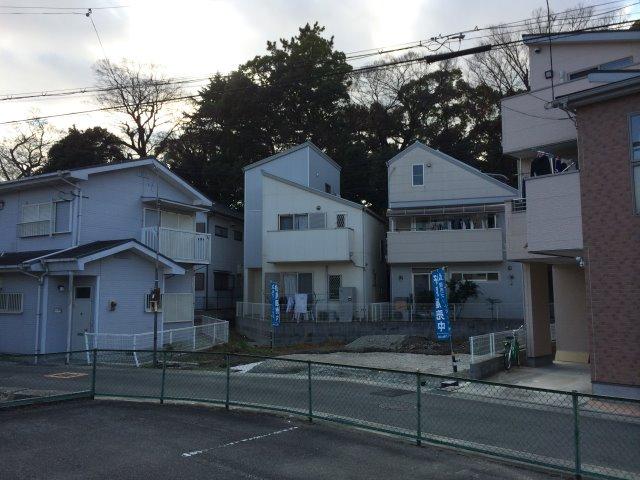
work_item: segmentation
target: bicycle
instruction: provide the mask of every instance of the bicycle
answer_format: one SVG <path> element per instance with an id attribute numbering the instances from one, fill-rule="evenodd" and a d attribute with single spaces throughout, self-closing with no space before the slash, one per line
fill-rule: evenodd
<path id="1" fill-rule="evenodd" d="M 517 366 L 520 366 L 519 354 L 520 348 L 519 341 L 518 343 L 516 332 L 523 328 L 522 326 L 514 331 L 512 336 L 507 336 L 503 344 L 505 348 L 504 354 L 504 364 L 505 370 L 510 370 L 514 360 L 515 359 Z"/>

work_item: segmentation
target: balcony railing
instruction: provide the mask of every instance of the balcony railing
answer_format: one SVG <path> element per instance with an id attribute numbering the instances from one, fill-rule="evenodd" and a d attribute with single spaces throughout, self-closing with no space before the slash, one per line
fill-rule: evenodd
<path id="1" fill-rule="evenodd" d="M 354 231 L 349 228 L 338 228 L 332 229 L 286 230 L 266 231 L 266 245 L 264 254 L 267 261 L 273 263 L 300 262 L 347 262 L 352 260 L 354 241 Z"/>
<path id="2" fill-rule="evenodd" d="M 518 198 L 516 199 L 512 199 L 511 202 L 511 211 L 515 213 L 518 212 L 522 212 L 526 211 L 526 205 L 527 207 L 526 198 Z"/>
<path id="3" fill-rule="evenodd" d="M 166 228 L 167 227 L 144 227 L 142 231 L 142 243 L 154 250 L 158 249 L 161 254 L 175 261 L 189 263 L 210 263 L 211 253 L 211 236 L 210 234 Z"/>

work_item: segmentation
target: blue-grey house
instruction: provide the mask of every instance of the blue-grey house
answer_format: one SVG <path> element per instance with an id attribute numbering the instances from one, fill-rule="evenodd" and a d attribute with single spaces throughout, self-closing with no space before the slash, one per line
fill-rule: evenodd
<path id="1" fill-rule="evenodd" d="M 0 352 L 41 353 L 84 349 L 89 336 L 96 343 L 98 336 L 111 336 L 107 346 L 117 347 L 117 339 L 123 339 L 120 348 L 132 348 L 126 341 L 131 335 L 153 331 L 156 310 L 159 331 L 193 326 L 194 294 L 194 269 L 209 263 L 211 256 L 211 235 L 197 231 L 197 223 L 205 222 L 212 202 L 155 159 L 143 159 L 128 162 L 63 171 L 0 183 Z M 152 303 L 150 294 L 157 281 L 162 295 L 159 304 Z M 149 347 L 148 343 L 136 347 Z"/>

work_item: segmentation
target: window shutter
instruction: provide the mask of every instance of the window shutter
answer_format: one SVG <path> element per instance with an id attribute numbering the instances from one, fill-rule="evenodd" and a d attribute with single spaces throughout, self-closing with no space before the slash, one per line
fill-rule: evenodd
<path id="1" fill-rule="evenodd" d="M 326 213 L 319 213 L 309 213 L 309 229 L 326 229 Z"/>

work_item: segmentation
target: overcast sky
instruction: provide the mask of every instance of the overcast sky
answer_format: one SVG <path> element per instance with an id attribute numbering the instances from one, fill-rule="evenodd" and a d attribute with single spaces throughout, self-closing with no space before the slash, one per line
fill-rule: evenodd
<path id="1" fill-rule="evenodd" d="M 437 35 L 526 18 L 532 10 L 545 4 L 541 0 L 234 0 L 0 0 L 0 96 L 6 94 L 90 86 L 93 82 L 92 65 L 104 55 L 89 19 L 84 15 L 12 15 L 7 12 L 39 12 L 39 9 L 11 10 L 1 5 L 76 7 L 79 14 L 88 7 L 126 5 L 126 8 L 94 10 L 93 17 L 108 57 L 114 61 L 127 57 L 139 62 L 158 64 L 168 75 L 182 77 L 207 76 L 219 71 L 224 73 L 256 55 L 264 53 L 266 41 L 295 35 L 299 26 L 316 21 L 326 27 L 326 33 L 335 37 L 336 48 L 347 52 L 395 45 L 427 38 Z M 33 112 L 45 115 L 95 108 L 90 96 L 80 98 L 44 99 L 25 101 L 0 102 L 0 122 L 32 116 Z M 114 116 L 94 113 L 50 120 L 55 127 L 65 128 L 73 124 L 83 128 L 97 124 L 113 129 Z M 574 6 L 578 0 L 551 0 L 552 9 L 560 10 Z M 12 127 L 0 126 L 0 137 L 7 135 Z M 594 0 L 583 3 L 601 3 L 605 0 Z"/>

